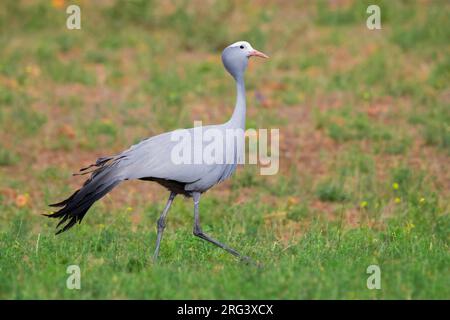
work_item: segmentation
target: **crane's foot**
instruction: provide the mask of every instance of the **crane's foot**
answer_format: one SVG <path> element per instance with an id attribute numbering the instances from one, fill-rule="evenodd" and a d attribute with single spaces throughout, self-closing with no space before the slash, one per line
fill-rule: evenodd
<path id="1" fill-rule="evenodd" d="M 262 263 L 258 262 L 247 256 L 240 256 L 240 261 L 245 264 L 251 266 L 259 268 L 263 268 L 264 267 Z"/>
<path id="2" fill-rule="evenodd" d="M 193 234 L 198 237 L 211 243 L 225 250 L 230 253 L 236 257 L 242 262 L 248 265 L 251 265 L 260 267 L 261 265 L 258 263 L 254 261 L 250 257 L 242 255 L 239 252 L 232 248 L 227 245 L 220 242 L 206 234 L 197 226 L 194 226 L 194 229 Z"/>

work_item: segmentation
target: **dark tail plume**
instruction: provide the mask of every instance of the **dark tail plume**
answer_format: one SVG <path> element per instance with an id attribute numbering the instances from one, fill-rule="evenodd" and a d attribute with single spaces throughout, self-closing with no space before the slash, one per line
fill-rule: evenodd
<path id="1" fill-rule="evenodd" d="M 59 234 L 69 229 L 77 223 L 81 223 L 82 220 L 87 212 L 94 203 L 113 189 L 117 185 L 124 179 L 120 175 L 120 159 L 116 159 L 109 163 L 102 161 L 92 166 L 97 166 L 97 169 L 90 172 L 91 176 L 85 182 L 81 188 L 73 193 L 70 197 L 58 203 L 50 204 L 51 207 L 62 207 L 58 211 L 44 215 L 52 218 L 59 218 L 60 220 L 57 227 L 64 226 L 55 233 Z M 82 169 L 83 171 L 87 169 Z"/>

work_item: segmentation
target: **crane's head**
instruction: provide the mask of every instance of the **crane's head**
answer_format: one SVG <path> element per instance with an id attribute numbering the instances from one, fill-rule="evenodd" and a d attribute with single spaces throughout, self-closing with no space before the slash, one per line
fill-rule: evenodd
<path id="1" fill-rule="evenodd" d="M 222 53 L 222 61 L 227 71 L 236 79 L 242 76 L 246 68 L 250 57 L 256 57 L 269 58 L 268 56 L 261 52 L 252 48 L 249 42 L 243 41 L 238 41 L 225 48 Z"/>

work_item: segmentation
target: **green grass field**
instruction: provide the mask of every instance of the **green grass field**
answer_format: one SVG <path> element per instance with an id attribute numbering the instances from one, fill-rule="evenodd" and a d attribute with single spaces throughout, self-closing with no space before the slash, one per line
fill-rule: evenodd
<path id="1" fill-rule="evenodd" d="M 10 1 L 5 1 L 0 12 L 0 234 L 0 298 L 9 299 L 449 299 L 450 169 L 450 6 L 448 1 L 190 1 L 74 1 L 81 6 L 81 30 L 67 30 L 65 9 L 70 1 Z M 226 122 L 234 107 L 234 85 L 219 61 L 222 48 L 238 40 L 246 40 L 272 57 L 266 61 L 251 61 L 247 76 L 247 128 L 280 128 L 280 172 L 273 176 L 261 176 L 256 165 L 242 166 L 232 178 L 204 195 L 200 206 L 204 231 L 257 260 L 263 267 L 249 266 L 192 235 L 193 207 L 191 199 L 177 198 L 170 212 L 158 264 L 151 261 L 156 239 L 156 222 L 168 196 L 167 190 L 148 182 L 126 182 L 91 208 L 82 224 L 61 235 L 54 236 L 56 222 L 40 215 L 49 212 L 47 204 L 62 200 L 82 184 L 83 178 L 70 175 L 101 156 L 113 154 L 146 137 L 181 127 L 191 127 L 196 119 L 208 124 Z M 382 30 L 366 29 L 366 6 L 376 3 L 381 7 Z M 81 290 L 66 289 L 67 266 L 81 266 Z M 369 290 L 366 285 L 368 265 L 378 265 L 381 270 L 381 290 Z"/>

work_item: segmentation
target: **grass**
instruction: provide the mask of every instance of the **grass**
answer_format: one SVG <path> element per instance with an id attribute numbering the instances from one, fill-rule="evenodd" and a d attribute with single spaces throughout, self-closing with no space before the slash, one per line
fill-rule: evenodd
<path id="1" fill-rule="evenodd" d="M 7 149 L 0 145 L 0 166 L 8 166 L 16 164 L 19 160 L 18 156 L 13 153 L 12 153 Z"/>
<path id="2" fill-rule="evenodd" d="M 82 298 L 261 298 L 393 298 L 445 298 L 447 275 L 444 271 L 449 262 L 446 245 L 442 239 L 448 234 L 449 219 L 434 217 L 436 203 L 408 204 L 397 208 L 394 214 L 407 217 L 390 219 L 387 227 L 382 229 L 366 227 L 348 230 L 342 230 L 343 221 L 328 222 L 318 218 L 314 218 L 299 243 L 282 246 L 274 236 L 272 226 L 255 227 L 264 216 L 265 208 L 258 203 L 248 203 L 243 208 L 233 207 L 233 201 L 224 203 L 221 199 L 208 199 L 202 209 L 210 214 L 204 216 L 207 230 L 219 236 L 264 264 L 264 268 L 257 268 L 238 263 L 220 250 L 216 250 L 191 235 L 190 203 L 178 199 L 163 244 L 160 264 L 154 264 L 149 260 L 155 233 L 150 223 L 139 225 L 133 232 L 129 211 L 110 212 L 101 207 L 93 210 L 90 224 L 58 238 L 45 232 L 40 233 L 39 244 L 31 229 L 39 217 L 28 218 L 24 209 L 10 223 L 11 232 L 2 235 L 2 288 L 9 298 Z M 82 271 L 82 291 L 70 291 L 65 288 L 65 265 L 78 264 Z M 382 291 L 369 291 L 365 286 L 367 265 L 378 264 L 383 271 Z M 149 210 L 148 222 L 156 219 L 159 207 Z M 374 219 L 375 214 L 370 212 L 369 219 Z M 288 215 L 282 222 L 291 221 Z M 225 215 L 229 219 L 215 219 Z M 18 271 L 16 264 L 19 260 L 21 265 Z"/>
<path id="3" fill-rule="evenodd" d="M 318 198 L 322 201 L 338 202 L 342 202 L 348 199 L 348 196 L 342 188 L 342 185 L 329 181 L 321 183 L 321 184 L 317 187 L 316 194 Z"/>
<path id="4" fill-rule="evenodd" d="M 186 2 L 131 1 L 81 2 L 82 30 L 70 31 L 65 28 L 65 1 L 6 2 L 0 16 L 0 26 L 8 30 L 0 38 L 0 214 L 0 299 L 175 299 L 180 298 L 275 299 L 449 299 L 450 173 L 449 169 L 449 72 L 448 15 L 450 8 L 447 2 L 344 1 L 339 7 L 328 1 L 269 3 L 259 6 L 249 2 L 212 1 L 202 5 Z M 151 262 L 156 236 L 156 223 L 168 193 L 152 183 L 127 181 L 91 208 L 82 224 L 59 236 L 54 236 L 55 221 L 40 216 L 48 211 L 47 204 L 62 199 L 84 182 L 71 174 L 100 156 L 113 154 L 146 137 L 180 127 L 190 127 L 195 119 L 207 124 L 224 122 L 230 116 L 234 102 L 234 85 L 220 63 L 221 48 L 243 38 L 272 57 L 267 62 L 251 61 L 247 75 L 247 128 L 280 128 L 280 172 L 274 176 L 260 176 L 258 166 L 244 165 L 231 179 L 206 193 L 201 200 L 201 215 L 204 230 L 262 264 L 262 269 L 246 265 L 192 235 L 192 200 L 177 197 L 170 212 L 158 263 Z M 382 9 L 382 31 L 369 31 L 365 27 L 367 5 L 377 3 Z M 75 264 L 81 268 L 81 290 L 67 290 L 67 266 Z M 374 264 L 381 267 L 381 290 L 367 290 L 367 267 Z"/>

